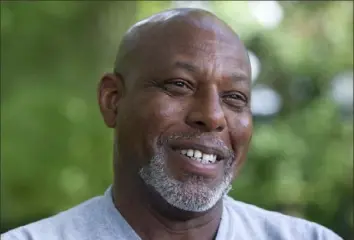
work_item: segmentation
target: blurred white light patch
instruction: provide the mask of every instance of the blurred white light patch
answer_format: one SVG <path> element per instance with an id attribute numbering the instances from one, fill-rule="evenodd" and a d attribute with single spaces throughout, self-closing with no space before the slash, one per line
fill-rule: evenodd
<path id="1" fill-rule="evenodd" d="M 86 115 L 87 115 L 87 108 L 88 108 L 86 103 L 83 99 L 74 97 L 68 100 L 66 107 L 66 117 L 72 122 L 79 122 L 84 120 Z"/>
<path id="2" fill-rule="evenodd" d="M 280 96 L 276 91 L 269 87 L 262 85 L 258 85 L 252 89 L 251 108 L 253 115 L 262 116 L 268 116 L 273 115 L 279 112 L 280 109 L 282 104 L 282 101 Z"/>
<path id="3" fill-rule="evenodd" d="M 269 29 L 273 29 L 277 27 L 281 22 L 284 16 L 284 13 L 281 5 L 276 1 L 249 1 L 248 6 L 251 13 L 260 24 L 265 28 Z"/>
<path id="4" fill-rule="evenodd" d="M 248 52 L 248 53 L 251 65 L 252 75 L 252 82 L 255 82 L 259 75 L 261 68 L 261 63 L 259 59 L 253 52 L 249 51 Z"/>
<path id="5" fill-rule="evenodd" d="M 336 75 L 332 81 L 331 95 L 334 100 L 342 107 L 344 108 L 348 108 L 348 109 L 353 107 L 353 72 L 347 71 L 349 72 L 344 72 L 337 75 Z"/>
<path id="6" fill-rule="evenodd" d="M 80 168 L 72 166 L 73 167 L 68 167 L 63 169 L 60 174 L 59 183 L 60 187 L 70 196 L 74 195 L 76 192 L 76 195 L 78 191 L 82 191 L 86 189 L 87 179 L 86 175 Z"/>
<path id="7" fill-rule="evenodd" d="M 212 12 L 212 10 L 209 6 L 209 3 L 206 1 L 173 1 L 172 3 L 172 7 L 179 8 L 197 8 L 206 10 Z"/>

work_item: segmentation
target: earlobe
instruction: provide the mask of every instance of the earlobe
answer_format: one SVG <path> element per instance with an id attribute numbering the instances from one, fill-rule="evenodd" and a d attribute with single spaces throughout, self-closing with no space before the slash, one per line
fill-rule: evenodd
<path id="1" fill-rule="evenodd" d="M 110 73 L 104 75 L 101 79 L 98 88 L 98 101 L 100 108 L 101 113 L 105 122 L 108 127 L 113 128 L 116 126 L 116 120 L 118 112 L 118 104 L 123 92 L 123 85 L 122 81 L 124 81 L 119 77 L 114 74 Z"/>

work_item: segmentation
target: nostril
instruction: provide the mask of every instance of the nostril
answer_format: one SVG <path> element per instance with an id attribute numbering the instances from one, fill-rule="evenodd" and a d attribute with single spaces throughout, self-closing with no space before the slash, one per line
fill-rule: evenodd
<path id="1" fill-rule="evenodd" d="M 212 129 L 212 131 L 216 131 L 221 132 L 224 128 L 224 127 L 220 125 L 218 126 L 210 126 L 210 129 L 209 128 L 208 124 L 207 124 L 203 121 L 194 121 L 194 127 L 196 127 L 202 129 L 206 131 L 210 131 L 209 130 Z"/>
<path id="2" fill-rule="evenodd" d="M 224 127 L 220 126 L 215 129 L 220 132 L 224 129 L 222 128 Z"/>
<path id="3" fill-rule="evenodd" d="M 196 121 L 195 124 L 199 126 L 205 126 L 205 124 L 201 121 Z"/>

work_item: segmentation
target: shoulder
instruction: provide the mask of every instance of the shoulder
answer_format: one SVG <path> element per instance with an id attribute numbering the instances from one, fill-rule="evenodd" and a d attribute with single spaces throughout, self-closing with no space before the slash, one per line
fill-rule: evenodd
<path id="1" fill-rule="evenodd" d="M 65 239 L 69 240 L 80 239 L 87 240 L 82 234 L 90 232 L 95 223 L 100 216 L 102 216 L 106 210 L 105 207 L 104 199 L 101 195 L 100 197 L 96 197 L 86 201 L 70 209 L 48 218 L 14 229 L 1 235 L 1 240 L 45 240 L 49 239 L 54 240 L 58 240 Z"/>
<path id="2" fill-rule="evenodd" d="M 332 231 L 316 223 L 302 219 L 263 209 L 253 205 L 237 201 L 228 196 L 224 198 L 224 210 L 230 222 L 229 224 L 234 225 L 236 223 L 242 225 L 242 229 L 245 229 L 245 232 L 250 232 L 253 234 L 259 235 L 260 239 L 282 239 L 325 240 L 341 240 L 341 238 Z"/>

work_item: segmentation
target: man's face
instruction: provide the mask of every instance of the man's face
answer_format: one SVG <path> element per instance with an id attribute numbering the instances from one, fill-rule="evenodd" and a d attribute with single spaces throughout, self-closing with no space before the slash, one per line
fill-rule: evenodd
<path id="1" fill-rule="evenodd" d="M 241 43 L 233 36 L 218 34 L 212 31 L 189 27 L 182 30 L 178 27 L 172 26 L 162 34 L 150 39 L 140 56 L 133 71 L 127 76 L 123 76 L 126 86 L 124 96 L 119 102 L 116 129 L 118 139 L 119 167 L 132 170 L 151 188 L 163 197 L 169 204 L 183 210 L 197 212 L 208 210 L 230 189 L 230 184 L 241 163 L 245 160 L 252 131 L 252 119 L 250 109 L 250 68 L 248 58 Z"/>

